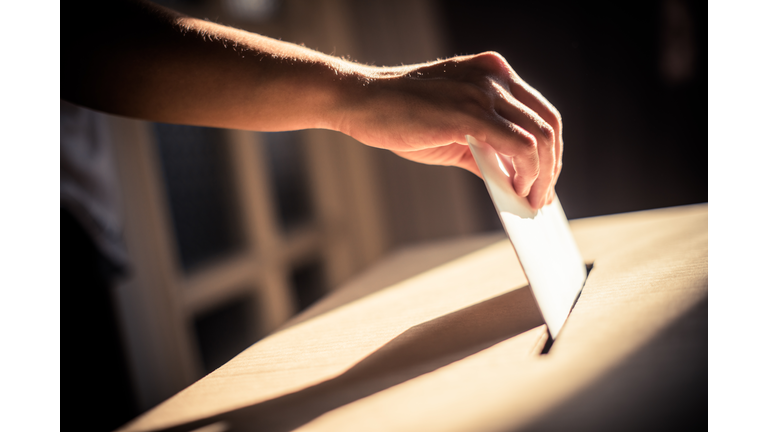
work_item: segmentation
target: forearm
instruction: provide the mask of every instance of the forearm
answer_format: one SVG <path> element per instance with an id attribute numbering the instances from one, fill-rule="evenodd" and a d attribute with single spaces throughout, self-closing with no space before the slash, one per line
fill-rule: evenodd
<path id="1" fill-rule="evenodd" d="M 182 15 L 150 5 L 133 2 L 118 2 L 104 11 L 99 22 L 62 23 L 62 98 L 106 112 L 155 121 L 266 131 L 318 128 L 338 129 L 338 124 L 356 89 L 364 86 L 366 79 L 385 71 L 355 64 L 296 45 Z M 67 30 L 66 25 L 79 25 L 79 29 Z"/>
<path id="2" fill-rule="evenodd" d="M 562 154 L 562 126 L 559 114 L 538 92 L 526 85 L 499 54 L 490 53 L 452 58 L 424 64 L 381 68 L 360 65 L 281 41 L 189 17 L 137 0 L 91 0 L 90 4 L 76 1 L 62 9 L 61 30 L 61 98 L 108 113 L 162 122 L 262 131 L 279 131 L 320 128 L 340 131 L 368 145 L 391 150 L 402 156 L 418 162 L 460 166 L 480 175 L 465 138 L 468 134 L 489 144 L 496 152 L 509 158 L 513 169 L 511 180 L 516 190 L 538 208 L 552 200 Z"/>

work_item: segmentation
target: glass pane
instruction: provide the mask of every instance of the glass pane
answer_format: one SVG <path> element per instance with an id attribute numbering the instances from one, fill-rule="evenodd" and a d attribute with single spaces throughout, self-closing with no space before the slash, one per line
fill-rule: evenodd
<path id="1" fill-rule="evenodd" d="M 229 302 L 197 317 L 194 322 L 194 329 L 196 334 L 205 372 L 209 373 L 222 365 L 257 341 L 258 337 L 254 332 L 254 300 L 250 295 Z"/>
<path id="2" fill-rule="evenodd" d="M 297 266 L 291 273 L 291 280 L 298 303 L 298 312 L 305 309 L 323 296 L 327 291 L 322 263 L 319 259 L 308 263 Z"/>
<path id="3" fill-rule="evenodd" d="M 185 271 L 240 249 L 243 245 L 232 176 L 223 131 L 219 129 L 165 124 L 154 124 L 163 175 L 181 266 Z"/>
<path id="4" fill-rule="evenodd" d="M 276 200 L 279 219 L 284 231 L 289 231 L 293 228 L 308 222 L 312 219 L 313 214 L 305 154 L 303 148 L 300 133 L 296 132 L 263 133 L 267 161 L 269 167 L 274 196 Z"/>

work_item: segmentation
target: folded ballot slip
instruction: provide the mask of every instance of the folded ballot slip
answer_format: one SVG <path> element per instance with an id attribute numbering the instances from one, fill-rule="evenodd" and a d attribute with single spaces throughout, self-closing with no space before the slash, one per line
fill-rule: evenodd
<path id="1" fill-rule="evenodd" d="M 510 176 L 500 158 L 490 146 L 468 135 L 467 139 L 473 155 L 482 173 L 485 183 L 505 231 L 513 246 L 550 333 L 552 339 L 556 338 L 564 324 L 585 282 L 587 274 L 585 264 L 574 240 L 566 217 L 557 197 L 551 203 L 538 210 L 533 209 L 525 198 L 518 196 L 514 190 Z"/>

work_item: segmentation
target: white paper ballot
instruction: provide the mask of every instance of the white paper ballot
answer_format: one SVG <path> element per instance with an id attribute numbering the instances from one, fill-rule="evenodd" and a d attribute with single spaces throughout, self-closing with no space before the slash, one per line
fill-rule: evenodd
<path id="1" fill-rule="evenodd" d="M 495 152 L 488 144 L 477 141 L 473 136 L 467 136 L 472 153 L 483 175 L 487 188 L 507 234 L 516 252 L 552 338 L 556 338 L 568 316 L 573 305 L 584 284 L 586 277 L 586 268 L 571 232 L 568 222 L 557 197 L 548 205 L 539 210 L 534 210 L 525 198 L 518 196 L 513 189 L 512 182 L 506 169 Z"/>

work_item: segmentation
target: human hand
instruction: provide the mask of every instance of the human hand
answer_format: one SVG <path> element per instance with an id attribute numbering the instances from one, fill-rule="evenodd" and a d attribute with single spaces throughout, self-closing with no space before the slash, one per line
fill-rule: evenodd
<path id="1" fill-rule="evenodd" d="M 89 13 L 73 13 L 61 43 L 70 64 L 88 64 L 87 68 L 62 68 L 62 98 L 77 104 L 113 114 L 162 122 L 261 131 L 279 131 L 318 128 L 339 130 L 367 145 L 391 150 L 402 157 L 422 163 L 459 166 L 481 176 L 465 138 L 468 134 L 490 145 L 505 161 L 515 191 L 537 209 L 554 199 L 554 186 L 561 170 L 562 130 L 559 112 L 537 92 L 523 81 L 499 54 L 491 52 L 402 67 L 369 67 L 324 54 L 297 45 L 186 16 L 146 2 L 133 0 L 121 2 L 95 2 L 103 19 L 92 20 Z"/>
<path id="2" fill-rule="evenodd" d="M 527 197 L 532 207 L 540 208 L 554 199 L 554 186 L 562 168 L 562 121 L 559 113 L 542 95 L 523 81 L 499 54 L 490 52 L 471 56 L 456 57 L 427 64 L 394 68 L 365 68 L 353 92 L 344 103 L 339 130 L 370 146 L 387 149 L 405 158 L 421 163 L 459 166 L 481 176 L 464 136 L 468 134 L 488 144 L 505 160 L 514 189 L 520 196 Z"/>

